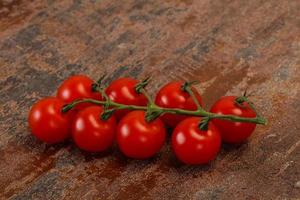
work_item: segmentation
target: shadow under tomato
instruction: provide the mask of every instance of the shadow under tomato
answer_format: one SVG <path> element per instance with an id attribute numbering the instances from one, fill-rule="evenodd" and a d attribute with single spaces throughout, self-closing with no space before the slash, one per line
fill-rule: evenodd
<path id="1" fill-rule="evenodd" d="M 245 141 L 245 142 L 237 144 L 234 144 L 222 143 L 222 147 L 221 147 L 223 152 L 232 152 L 241 151 L 247 148 L 248 146 L 248 141 Z"/>
<path id="2" fill-rule="evenodd" d="M 116 152 L 114 156 L 115 157 L 117 162 L 127 163 L 125 164 L 130 165 L 139 166 L 137 167 L 142 168 L 152 164 L 154 164 L 160 161 L 162 152 L 160 151 L 159 153 L 152 157 L 145 159 L 137 159 L 126 157 L 116 146 Z"/>
<path id="3" fill-rule="evenodd" d="M 88 162 L 92 161 L 96 159 L 99 159 L 112 155 L 114 150 L 113 151 L 113 147 L 111 147 L 103 151 L 99 152 L 89 152 L 82 150 L 80 150 L 81 154 L 83 155 L 86 162 Z"/>

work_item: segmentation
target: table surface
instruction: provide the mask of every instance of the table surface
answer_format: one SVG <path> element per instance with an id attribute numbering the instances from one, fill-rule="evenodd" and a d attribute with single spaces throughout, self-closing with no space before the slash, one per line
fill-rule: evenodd
<path id="1" fill-rule="evenodd" d="M 104 0 L 36 0 L 32 1 L 18 0 L 0 0 L 0 7 L 0 121 L 0 199 L 25 199 L 252 199 L 300 199 L 300 66 L 300 1 L 253 0 L 249 1 L 237 0 L 182 0 L 150 1 L 142 0 L 134 1 Z M 95 79 L 101 76 L 104 72 L 108 73 L 107 81 L 124 76 L 128 76 L 141 79 L 149 75 L 153 77 L 149 90 L 151 94 L 169 80 L 200 80 L 197 88 L 202 92 L 206 110 L 222 95 L 241 95 L 247 88 L 252 94 L 251 98 L 269 122 L 267 126 L 259 126 L 246 144 L 234 147 L 223 145 L 221 152 L 215 161 L 205 166 L 186 166 L 177 161 L 172 152 L 168 141 L 158 155 L 151 159 L 142 161 L 127 159 L 115 147 L 104 153 L 93 155 L 79 151 L 71 142 L 52 146 L 45 145 L 31 136 L 27 126 L 27 111 L 34 102 L 46 96 L 54 95 L 57 87 L 68 76 L 79 73 L 88 75 Z"/>

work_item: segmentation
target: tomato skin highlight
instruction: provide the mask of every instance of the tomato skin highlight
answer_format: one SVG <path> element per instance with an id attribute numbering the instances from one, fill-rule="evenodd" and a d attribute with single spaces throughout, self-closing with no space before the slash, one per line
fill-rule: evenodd
<path id="1" fill-rule="evenodd" d="M 29 126 L 33 135 L 37 137 L 40 140 L 46 143 L 51 144 L 62 142 L 68 138 L 70 134 L 71 125 L 70 121 L 72 113 L 62 113 L 61 110 L 64 105 L 65 105 L 63 101 L 57 98 L 53 97 L 48 97 L 39 101 L 33 105 L 29 113 L 28 120 Z"/>
<path id="2" fill-rule="evenodd" d="M 110 84 L 105 91 L 107 95 L 112 101 L 123 104 L 128 105 L 146 106 L 147 104 L 147 99 L 144 94 L 138 94 L 135 90 L 135 86 L 139 83 L 137 80 L 129 78 L 120 78 L 111 82 Z M 122 110 L 118 110 L 114 113 L 118 120 L 119 120 L 123 117 L 128 113 L 131 111 L 129 110 L 126 109 Z"/>
<path id="3" fill-rule="evenodd" d="M 90 106 L 80 111 L 79 111 L 72 125 L 72 136 L 74 141 L 79 148 L 86 151 L 91 152 L 100 152 L 105 150 L 109 148 L 113 143 L 115 138 L 116 120 L 114 116 L 112 116 L 108 119 L 104 121 L 100 119 L 100 116 L 103 112 L 103 108 L 99 106 Z"/>
<path id="4" fill-rule="evenodd" d="M 145 122 L 145 111 L 132 111 L 122 118 L 118 125 L 117 130 L 117 142 L 120 149 L 122 153 L 131 158 L 140 159 L 144 159 L 149 158 L 153 156 L 160 150 L 163 145 L 165 141 L 166 135 L 166 131 L 164 125 L 160 119 L 158 118 L 150 122 Z"/>
<path id="5" fill-rule="evenodd" d="M 73 75 L 75 76 L 71 76 L 62 83 L 59 87 L 57 91 L 57 98 L 61 99 L 62 100 L 67 104 L 79 99 L 89 98 L 98 100 L 102 100 L 101 94 L 98 92 L 93 92 L 92 89 L 92 85 L 94 81 L 88 77 L 84 75 Z M 94 104 L 88 103 L 80 103 L 82 104 L 78 104 L 75 108 L 79 110 L 87 107 L 92 105 Z"/>
<path id="6" fill-rule="evenodd" d="M 182 90 L 182 85 L 185 83 L 181 81 L 174 81 L 167 84 L 160 89 L 156 96 L 155 101 L 156 104 L 161 107 L 168 108 L 177 108 L 189 110 L 194 110 L 198 109 L 192 98 L 188 93 Z M 166 124 L 171 127 L 175 127 L 179 122 L 187 118 L 189 116 L 173 114 L 165 113 L 167 114 L 162 115 L 161 118 L 165 124 Z M 197 99 L 201 106 L 202 106 L 202 99 L 200 95 L 194 87 L 191 87 Z"/>
<path id="7" fill-rule="evenodd" d="M 194 165 L 201 164 L 205 164 L 215 159 L 220 149 L 221 145 L 221 138 L 218 129 L 211 123 L 209 123 L 207 132 L 200 130 L 198 126 L 201 119 L 200 117 L 189 117 L 178 124 L 174 130 L 172 136 L 172 147 L 175 154 L 178 159 L 184 163 Z"/>
<path id="8" fill-rule="evenodd" d="M 252 134 L 256 127 L 256 124 L 252 123 L 242 122 L 234 122 L 226 120 L 213 119 L 212 121 L 217 127 L 220 132 L 223 141 L 227 143 L 237 144 L 245 141 Z M 214 113 L 228 115 L 234 115 L 242 117 L 251 118 L 255 118 L 256 114 L 245 101 L 241 106 L 235 103 L 237 96 L 224 96 L 217 101 L 212 107 L 210 111 Z"/>

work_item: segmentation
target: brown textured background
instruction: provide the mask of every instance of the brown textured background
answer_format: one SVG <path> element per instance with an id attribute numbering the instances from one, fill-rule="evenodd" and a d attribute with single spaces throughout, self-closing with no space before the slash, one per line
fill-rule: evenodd
<path id="1" fill-rule="evenodd" d="M 25 199 L 252 199 L 300 199 L 300 0 L 168 0 L 162 1 L 79 0 L 0 0 L 0 122 L 0 199 Z M 151 74 L 154 79 L 149 89 L 152 94 L 164 83 L 172 79 L 198 80 L 202 83 L 198 87 L 203 95 L 206 108 L 210 107 L 216 99 L 223 95 L 229 94 L 240 95 L 247 87 L 253 94 L 252 99 L 269 122 L 268 126 L 259 126 L 248 142 L 240 147 L 224 146 L 216 161 L 206 166 L 191 167 L 180 164 L 171 152 L 170 145 L 166 144 L 160 153 L 153 159 L 142 161 L 126 159 L 115 147 L 105 153 L 98 155 L 89 155 L 80 151 L 70 143 L 53 146 L 48 146 L 36 140 L 27 129 L 27 113 L 32 103 L 43 97 L 55 94 L 55 90 L 62 80 L 72 74 L 83 73 L 97 79 L 104 71 L 110 75 L 107 81 L 123 76 L 141 78 Z"/>

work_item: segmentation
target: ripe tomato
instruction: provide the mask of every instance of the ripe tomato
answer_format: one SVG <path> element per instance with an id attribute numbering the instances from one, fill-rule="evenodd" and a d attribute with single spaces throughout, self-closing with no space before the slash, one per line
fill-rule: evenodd
<path id="1" fill-rule="evenodd" d="M 103 108 L 99 106 L 90 106 L 78 112 L 76 117 L 72 126 L 72 135 L 73 139 L 78 147 L 83 150 L 91 152 L 99 152 L 105 150 L 110 147 L 113 143 L 115 136 L 116 120 L 114 116 L 112 116 L 108 119 L 104 121 L 100 119 L 100 116 L 103 111 Z"/>
<path id="2" fill-rule="evenodd" d="M 150 122 L 145 122 L 145 111 L 132 111 L 122 118 L 118 125 L 117 130 L 117 142 L 121 151 L 127 156 L 133 158 L 139 159 L 143 159 L 151 157 L 159 151 L 163 145 L 165 140 L 166 135 L 166 131 L 164 125 L 160 119 L 156 119 Z"/>
<path id="3" fill-rule="evenodd" d="M 92 89 L 93 80 L 86 76 L 82 75 L 76 75 L 70 77 L 63 82 L 60 86 L 57 91 L 57 97 L 65 102 L 66 104 L 78 99 L 89 98 L 100 100 L 102 99 L 100 93 L 98 92 L 93 92 Z M 87 103 L 81 103 L 83 104 L 79 104 L 75 107 L 78 109 L 82 109 L 93 104 Z"/>
<path id="4" fill-rule="evenodd" d="M 182 90 L 182 85 L 185 83 L 181 81 L 174 81 L 167 84 L 160 89 L 156 97 L 155 102 L 158 106 L 168 108 L 177 108 L 191 110 L 195 110 L 198 108 L 197 107 L 190 95 L 186 92 Z M 183 115 L 169 114 L 165 114 L 161 116 L 161 118 L 167 125 L 171 127 L 174 127 L 181 121 L 188 117 Z M 202 104 L 202 100 L 200 95 L 195 88 L 192 87 L 192 91 L 193 91 L 200 104 L 201 106 Z"/>
<path id="5" fill-rule="evenodd" d="M 28 119 L 29 125 L 33 135 L 44 142 L 51 144 L 61 142 L 69 137 L 71 125 L 70 122 L 70 117 L 71 111 L 67 113 L 63 114 L 61 110 L 64 104 L 63 100 L 53 97 L 49 97 L 41 100 L 34 104 L 30 110 Z"/>
<path id="6" fill-rule="evenodd" d="M 256 126 L 257 125 L 253 123 L 239 122 L 234 122 L 226 120 L 214 119 L 211 121 L 216 125 L 219 130 L 223 140 L 228 143 L 240 143 L 246 140 L 251 134 L 254 130 Z M 211 112 L 219 114 L 236 115 L 236 116 L 252 118 L 256 117 L 255 113 L 245 101 L 242 105 L 242 106 L 237 104 L 235 101 L 237 97 L 233 96 L 225 96 L 220 99 L 212 106 L 211 111 Z"/>
<path id="7" fill-rule="evenodd" d="M 221 143 L 221 138 L 219 133 L 216 127 L 210 122 L 208 126 L 208 130 L 204 131 L 200 130 L 198 126 L 201 119 L 200 117 L 189 117 L 178 124 L 174 130 L 172 136 L 172 147 L 178 159 L 183 162 L 187 164 L 203 164 L 207 163 L 215 158 L 220 149 Z"/>
<path id="8" fill-rule="evenodd" d="M 106 93 L 111 100 L 118 103 L 129 105 L 133 105 L 146 106 L 147 104 L 147 100 L 144 94 L 139 94 L 135 91 L 135 87 L 138 83 L 138 81 L 130 78 L 120 78 L 111 82 L 107 89 L 106 88 Z M 129 112 L 129 110 L 119 110 L 114 113 L 119 120 Z"/>

